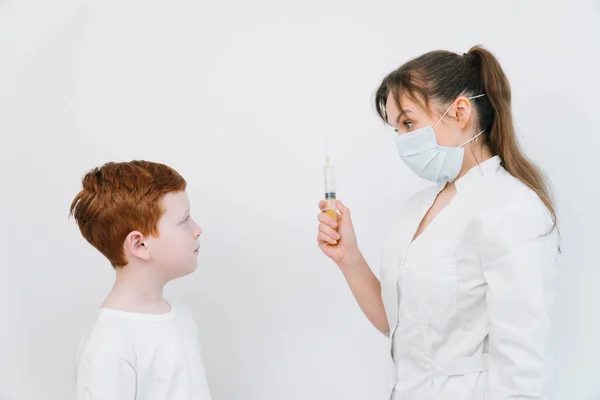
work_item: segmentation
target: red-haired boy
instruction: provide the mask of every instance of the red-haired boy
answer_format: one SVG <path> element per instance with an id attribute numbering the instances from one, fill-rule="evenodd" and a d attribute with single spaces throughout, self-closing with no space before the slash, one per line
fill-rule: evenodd
<path id="1" fill-rule="evenodd" d="M 82 189 L 72 202 L 71 212 L 84 238 L 110 261 L 116 272 L 116 283 L 98 311 L 95 325 L 80 347 L 78 354 L 77 400 L 209 400 L 210 396 L 201 359 L 196 326 L 190 314 L 172 306 L 163 299 L 163 287 L 170 281 L 191 273 L 196 269 L 201 230 L 191 217 L 185 181 L 176 171 L 166 165 L 144 161 L 108 163 L 87 173 L 82 180 Z"/>

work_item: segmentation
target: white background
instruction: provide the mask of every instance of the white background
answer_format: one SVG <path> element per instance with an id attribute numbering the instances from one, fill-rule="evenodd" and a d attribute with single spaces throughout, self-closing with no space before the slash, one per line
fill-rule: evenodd
<path id="1" fill-rule="evenodd" d="M 407 170 L 396 153 L 393 135 L 379 123 L 371 106 L 372 95 L 382 77 L 407 59 L 437 48 L 464 53 L 474 44 L 483 44 L 498 56 L 512 84 L 517 128 L 526 153 L 543 167 L 555 185 L 564 250 L 558 287 L 556 321 L 558 369 L 555 399 L 584 400 L 600 398 L 599 361 L 600 269 L 595 257 L 599 241 L 598 182 L 600 138 L 600 3 L 596 1 L 409 2 L 391 1 L 150 1 L 0 0 L 0 266 L 0 400 L 73 399 L 74 348 L 112 284 L 114 272 L 101 255 L 84 241 L 67 211 L 86 170 L 110 160 L 148 159 L 173 165 L 188 181 L 194 216 L 204 230 L 198 272 L 168 286 L 169 300 L 189 304 L 198 322 L 213 400 L 313 400 L 382 398 L 386 340 L 363 317 L 336 266 L 322 255 L 316 245 L 317 203 L 322 196 L 323 141 L 329 135 L 338 178 L 338 196 L 352 208 L 361 247 L 373 270 L 378 271 L 384 228 L 391 207 L 424 185 Z"/>

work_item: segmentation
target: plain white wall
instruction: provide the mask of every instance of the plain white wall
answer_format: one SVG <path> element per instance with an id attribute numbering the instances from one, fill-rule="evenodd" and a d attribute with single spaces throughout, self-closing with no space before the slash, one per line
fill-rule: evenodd
<path id="1" fill-rule="evenodd" d="M 329 136 L 338 177 L 339 197 L 352 208 L 361 248 L 377 273 L 385 223 L 391 207 L 424 185 L 403 166 L 396 153 L 393 137 L 377 120 L 369 102 L 382 76 L 409 58 L 439 47 L 463 53 L 473 44 L 483 44 L 497 54 L 512 84 L 517 128 L 525 150 L 545 169 L 555 186 L 564 249 L 557 298 L 556 347 L 558 359 L 556 399 L 600 399 L 598 321 L 600 270 L 596 261 L 600 198 L 598 194 L 600 9 L 598 1 L 407 2 L 373 1 L 154 1 L 0 0 L 0 256 L 0 400 L 73 399 L 75 346 L 112 283 L 114 273 L 104 258 L 82 239 L 73 221 L 67 219 L 68 207 L 87 169 L 111 160 L 149 159 L 173 165 L 188 181 L 194 216 L 204 229 L 199 271 L 167 287 L 169 299 L 190 305 L 199 324 L 208 377 L 215 400 L 313 400 L 382 398 L 386 341 L 363 317 L 337 268 L 315 246 L 317 203 L 322 196 L 323 138 Z"/>

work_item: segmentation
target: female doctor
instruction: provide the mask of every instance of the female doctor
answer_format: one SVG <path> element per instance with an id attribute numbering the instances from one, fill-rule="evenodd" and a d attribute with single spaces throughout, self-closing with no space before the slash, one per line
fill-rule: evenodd
<path id="1" fill-rule="evenodd" d="M 397 132 L 396 143 L 401 159 L 419 176 L 434 183 L 431 187 L 414 195 L 401 207 L 386 241 L 379 280 L 372 272 L 358 247 L 349 209 L 338 201 L 339 219 L 337 223 L 323 212 L 319 214 L 318 245 L 340 268 L 362 310 L 373 325 L 389 338 L 389 399 L 427 399 L 545 399 L 552 363 L 549 334 L 549 308 L 553 295 L 552 285 L 559 245 L 554 208 L 542 174 L 519 149 L 513 123 L 509 82 L 496 58 L 488 51 L 478 46 L 462 55 L 444 51 L 434 51 L 407 62 L 384 78 L 374 98 L 379 116 Z"/>

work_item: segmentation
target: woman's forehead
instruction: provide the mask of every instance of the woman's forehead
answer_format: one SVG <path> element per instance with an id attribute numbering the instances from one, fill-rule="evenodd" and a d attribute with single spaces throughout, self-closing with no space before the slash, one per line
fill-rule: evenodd
<path id="1" fill-rule="evenodd" d="M 404 114 L 412 112 L 425 111 L 423 106 L 406 94 L 402 93 L 399 94 L 399 98 L 398 105 L 395 99 L 394 94 L 390 90 L 386 103 L 386 112 L 388 119 L 388 123 L 394 123 L 400 117 Z"/>

